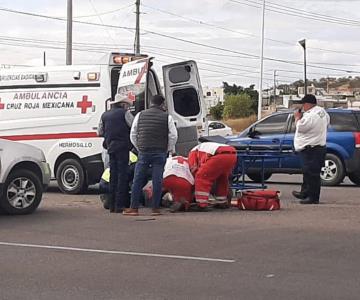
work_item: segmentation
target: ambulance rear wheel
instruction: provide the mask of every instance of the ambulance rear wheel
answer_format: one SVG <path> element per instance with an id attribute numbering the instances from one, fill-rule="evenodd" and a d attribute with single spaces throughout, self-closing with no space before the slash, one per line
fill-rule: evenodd
<path id="1" fill-rule="evenodd" d="M 74 159 L 66 159 L 59 164 L 56 174 L 56 177 L 59 189 L 64 193 L 69 194 L 76 194 L 80 193 L 86 189 L 85 173 L 81 164 L 78 160 Z"/>

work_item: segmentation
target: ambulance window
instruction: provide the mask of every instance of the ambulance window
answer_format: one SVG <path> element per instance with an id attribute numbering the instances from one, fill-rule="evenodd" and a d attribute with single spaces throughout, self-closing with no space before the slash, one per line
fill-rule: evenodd
<path id="1" fill-rule="evenodd" d="M 118 83 L 121 67 L 116 67 L 111 70 L 111 93 L 112 99 L 114 99 L 116 92 L 117 94 L 117 89 Z"/>
<path id="2" fill-rule="evenodd" d="M 158 95 L 159 93 L 156 80 L 155 79 L 154 75 L 152 71 L 149 72 L 148 83 L 148 100 L 149 102 L 154 95 Z"/>
<path id="3" fill-rule="evenodd" d="M 193 88 L 187 88 L 183 89 L 179 89 L 174 91 L 173 94 L 174 106 L 175 112 L 184 117 L 195 116 L 199 114 L 200 112 L 200 108 L 198 96 L 197 91 Z"/>
<path id="4" fill-rule="evenodd" d="M 176 84 L 177 83 L 188 82 L 190 79 L 190 75 L 189 66 L 178 66 L 180 67 L 175 67 L 169 70 L 169 78 L 171 82 Z"/>

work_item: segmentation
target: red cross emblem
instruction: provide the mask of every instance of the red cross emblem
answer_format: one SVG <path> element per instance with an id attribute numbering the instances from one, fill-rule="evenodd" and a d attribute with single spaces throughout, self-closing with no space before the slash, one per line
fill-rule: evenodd
<path id="1" fill-rule="evenodd" d="M 179 156 L 180 157 L 175 157 L 174 160 L 177 160 L 178 163 L 181 164 L 187 163 L 187 159 L 183 157 Z"/>
<path id="2" fill-rule="evenodd" d="M 5 104 L 1 103 L 1 97 L 0 100 L 0 110 L 3 110 L 5 108 Z"/>
<path id="3" fill-rule="evenodd" d="M 130 91 L 128 93 L 128 99 L 132 101 L 133 103 L 136 99 L 136 94 L 135 96 L 134 92 Z"/>
<path id="4" fill-rule="evenodd" d="M 83 96 L 82 99 L 82 101 L 77 102 L 77 107 L 80 108 L 81 108 L 81 114 L 85 114 L 87 113 L 87 109 L 92 107 L 92 101 L 88 101 L 88 96 Z"/>

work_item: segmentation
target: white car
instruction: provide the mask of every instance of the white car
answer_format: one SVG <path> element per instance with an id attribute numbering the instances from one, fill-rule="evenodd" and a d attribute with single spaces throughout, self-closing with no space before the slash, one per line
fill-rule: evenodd
<path id="1" fill-rule="evenodd" d="M 209 135 L 210 136 L 216 136 L 214 135 L 223 136 L 228 136 L 233 135 L 232 129 L 223 123 L 218 121 L 211 121 L 208 123 Z"/>
<path id="2" fill-rule="evenodd" d="M 44 153 L 39 149 L 29 145 L 0 139 L 0 213 L 19 215 L 32 213 L 39 205 L 41 201 L 43 192 L 48 186 L 50 179 L 50 168 L 45 159 Z"/>

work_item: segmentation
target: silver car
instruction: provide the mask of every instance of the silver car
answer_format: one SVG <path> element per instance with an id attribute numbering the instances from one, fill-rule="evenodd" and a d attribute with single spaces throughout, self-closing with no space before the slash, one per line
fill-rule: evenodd
<path id="1" fill-rule="evenodd" d="M 41 201 L 43 192 L 48 186 L 50 179 L 50 169 L 47 163 L 43 152 L 38 148 L 25 144 L 0 139 L 0 213 L 20 215 L 32 213 L 39 205 Z"/>

